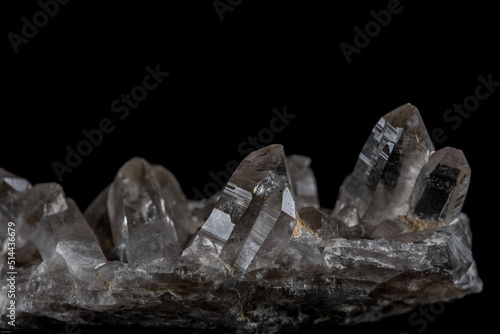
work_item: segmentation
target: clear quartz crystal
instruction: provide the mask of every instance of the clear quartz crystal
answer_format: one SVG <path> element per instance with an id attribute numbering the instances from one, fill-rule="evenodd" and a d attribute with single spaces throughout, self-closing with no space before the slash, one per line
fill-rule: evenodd
<path id="1" fill-rule="evenodd" d="M 27 261 L 40 253 L 35 244 L 35 239 L 37 236 L 37 228 L 45 217 L 67 210 L 67 204 L 64 193 L 63 188 L 59 185 L 55 183 L 42 183 L 36 185 L 27 193 L 22 202 L 22 210 L 15 220 L 17 227 L 16 247 L 19 251 L 16 260 L 23 262 Z"/>
<path id="2" fill-rule="evenodd" d="M 44 216 L 40 222 L 33 235 L 33 239 L 43 259 L 50 257 L 54 251 L 59 252 L 68 262 L 70 266 L 75 266 L 75 271 L 78 270 L 80 258 L 84 262 L 86 261 L 94 266 L 106 262 L 96 238 L 91 229 L 88 225 L 79 209 L 72 199 L 67 198 L 63 199 L 66 203 L 63 210 Z M 69 258 L 73 256 L 78 258 Z"/>
<path id="3" fill-rule="evenodd" d="M 22 211 L 23 200 L 32 186 L 30 182 L 23 178 L 17 176 L 1 168 L 0 169 L 0 227 L 7 227 L 8 222 L 17 222 L 18 228 L 21 226 L 18 219 Z M 19 261 L 21 262 L 31 257 L 34 250 L 32 246 L 28 251 L 23 247 L 28 241 L 25 236 L 17 237 L 18 257 Z M 3 258 L 3 250 L 7 248 L 6 245 L 2 245 L 1 241 L 7 241 L 7 228 L 3 228 L 0 230 L 0 254 Z"/>
<path id="4" fill-rule="evenodd" d="M 1 168 L 0 169 L 0 212 L 3 216 L 12 220 L 18 217 L 21 211 L 22 200 L 27 193 L 32 187 L 30 182 L 23 178 L 17 176 Z"/>
<path id="5" fill-rule="evenodd" d="M 67 198 L 63 200 L 66 202 L 64 210 L 44 216 L 38 227 L 34 236 L 34 241 L 41 255 L 43 260 L 49 263 L 54 262 L 61 266 L 68 276 L 72 278 L 77 290 L 78 291 L 89 290 L 87 294 L 79 294 L 80 303 L 88 307 L 92 307 L 99 295 L 103 296 L 102 292 L 106 290 L 104 282 L 96 275 L 95 268 L 107 262 L 102 252 L 98 242 L 90 227 L 85 220 L 83 215 L 72 199 Z"/>
<path id="6" fill-rule="evenodd" d="M 342 324 L 356 324 L 407 311 L 424 304 L 446 301 L 482 291 L 482 286 L 472 254 L 472 236 L 467 215 L 461 212 L 470 179 L 470 168 L 462 151 L 447 147 L 435 152 L 417 109 L 405 104 L 384 116 L 377 124 L 363 148 L 353 172 L 344 181 L 333 213 L 319 206 L 316 183 L 309 158 L 297 155 L 286 157 L 282 145 L 271 145 L 249 154 L 236 169 L 222 192 L 211 198 L 200 201 L 188 201 L 174 176 L 166 169 L 138 158 L 128 161 L 118 172 L 112 184 L 101 192 L 83 214 L 72 200 L 66 197 L 61 186 L 53 183 L 32 185 L 27 181 L 0 168 L 0 242 L 2 246 L 0 264 L 0 328 L 8 328 L 7 241 L 7 221 L 15 221 L 17 234 L 16 257 L 16 328 L 36 328 L 55 320 L 76 324 L 127 324 L 189 328 L 193 330 L 227 329 L 239 333 L 273 333 L 297 329 L 302 325 L 326 321 Z"/>
<path id="7" fill-rule="evenodd" d="M 194 231 L 194 227 L 190 222 L 188 211 L 188 203 L 175 177 L 167 170 L 161 166 L 151 165 L 142 158 L 134 158 L 126 163 L 119 171 L 113 183 L 110 187 L 107 202 L 114 244 L 120 248 L 120 260 L 136 265 L 146 263 L 160 258 L 177 256 L 181 251 L 188 238 Z"/>
<path id="8" fill-rule="evenodd" d="M 292 155 L 287 158 L 287 163 L 290 179 L 293 186 L 294 193 L 295 205 L 297 210 L 304 207 L 320 208 L 317 190 L 316 180 L 313 172 L 310 166 L 312 160 L 308 157 L 297 155 Z"/>
<path id="9" fill-rule="evenodd" d="M 445 223 L 449 223 L 460 214 L 467 192 L 470 180 L 471 170 L 465 157 L 462 151 L 450 147 L 446 147 L 434 153 L 421 171 L 416 182 L 411 204 L 410 213 L 411 218 L 428 220 L 432 221 L 441 220 Z"/>
<path id="10" fill-rule="evenodd" d="M 405 215 L 408 211 L 414 186 L 421 169 L 434 151 L 434 147 L 431 141 L 419 112 L 415 106 L 406 104 L 388 113 L 379 120 L 362 149 L 353 172 L 342 184 L 338 200 L 334 209 L 333 215 L 337 216 L 343 211 L 350 211 L 355 210 L 364 228 L 368 232 L 385 219 L 394 219 L 401 215 Z"/>
<path id="11" fill-rule="evenodd" d="M 206 239 L 214 245 L 219 257 L 232 272 L 240 274 L 263 267 L 270 263 L 281 249 L 287 244 L 293 233 L 296 224 L 295 205 L 290 189 L 290 182 L 287 172 L 285 155 L 282 145 L 271 145 L 252 153 L 243 160 L 229 180 L 211 214 L 198 233 L 194 241 L 185 252 L 191 253 L 204 244 L 197 239 Z"/>
<path id="12" fill-rule="evenodd" d="M 92 271 L 95 267 L 106 262 L 95 236 L 75 203 L 65 196 L 61 186 L 54 183 L 44 183 L 33 186 L 25 186 L 21 188 L 24 192 L 21 200 L 14 204 L 11 196 L 10 206 L 21 208 L 17 212 L 13 210 L 9 211 L 9 215 L 16 224 L 16 270 L 20 274 L 16 287 L 20 305 L 28 310 L 33 307 L 31 298 L 38 300 L 43 299 L 40 303 L 40 307 L 63 300 L 67 303 L 72 301 L 80 305 L 89 307 L 95 303 L 95 296 L 101 295 L 105 289 L 101 281 L 97 279 Z M 25 272 L 29 268 L 32 272 Z M 24 182 L 16 184 L 29 184 Z M 89 291 L 82 293 L 90 287 Z"/>

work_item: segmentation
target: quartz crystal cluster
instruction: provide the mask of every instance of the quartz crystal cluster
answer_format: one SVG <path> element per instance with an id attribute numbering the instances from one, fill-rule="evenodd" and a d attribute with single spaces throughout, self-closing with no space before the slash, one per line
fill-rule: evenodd
<path id="1" fill-rule="evenodd" d="M 286 157 L 282 145 L 272 145 L 251 153 L 242 161 L 220 193 L 212 198 L 196 202 L 187 199 L 175 177 L 164 167 L 150 164 L 142 158 L 134 158 L 123 165 L 112 182 L 83 213 L 57 183 L 31 184 L 26 180 L 0 168 L 0 239 L 1 243 L 0 328 L 7 328 L 9 320 L 7 223 L 14 222 L 16 230 L 16 328 L 35 328 L 54 322 L 156 326 L 272 333 L 320 323 L 354 324 L 404 312 L 426 303 L 449 300 L 482 291 L 482 287 L 471 252 L 471 234 L 468 217 L 461 212 L 472 172 L 461 150 L 450 148 L 435 151 L 418 110 L 408 103 L 383 116 L 375 126 L 362 149 L 353 171 L 341 185 L 338 200 L 331 210 L 319 207 L 315 178 L 308 157 L 294 155 Z"/>

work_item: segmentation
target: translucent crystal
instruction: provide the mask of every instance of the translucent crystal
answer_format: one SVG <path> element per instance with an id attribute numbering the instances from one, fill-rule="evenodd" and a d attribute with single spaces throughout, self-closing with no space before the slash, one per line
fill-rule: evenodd
<path id="1" fill-rule="evenodd" d="M 327 266 L 324 257 L 321 252 L 323 248 L 321 242 L 321 238 L 312 230 L 311 230 L 304 224 L 294 235 L 290 241 L 284 248 L 277 258 L 276 263 L 279 269 L 280 277 L 285 272 L 288 277 L 300 276 L 305 272 L 318 274 L 327 272 Z M 260 274 L 265 278 L 265 274 Z M 273 272 L 271 269 L 271 275 Z"/>
<path id="2" fill-rule="evenodd" d="M 30 298 L 40 299 L 45 298 L 41 305 L 49 305 L 58 301 L 66 299 L 65 303 L 71 302 L 72 298 L 68 298 L 68 294 L 75 297 L 74 302 L 84 306 L 89 307 L 94 304 L 98 295 L 103 295 L 105 288 L 101 281 L 95 277 L 93 270 L 97 266 L 106 262 L 95 237 L 76 204 L 71 199 L 66 198 L 60 185 L 53 183 L 46 183 L 27 187 L 17 188 L 25 190 L 20 206 L 20 210 L 13 220 L 16 224 L 16 261 L 18 266 L 24 262 L 28 263 L 19 268 L 20 276 L 17 283 L 18 297 L 26 304 L 21 304 L 27 310 L 33 307 L 29 302 Z M 26 268 L 30 268 L 30 272 L 26 272 Z M 31 274 L 33 279 L 27 279 Z"/>
<path id="3" fill-rule="evenodd" d="M 21 211 L 22 200 L 31 188 L 31 183 L 25 179 L 17 176 L 1 168 L 0 169 L 0 215 L 3 215 L 7 219 L 13 220 L 17 218 Z"/>
<path id="4" fill-rule="evenodd" d="M 55 251 L 59 252 L 67 261 L 70 268 L 74 268 L 74 272 L 79 270 L 81 264 L 87 262 L 94 266 L 106 262 L 99 246 L 97 240 L 74 201 L 69 199 L 63 199 L 65 203 L 63 210 L 44 215 L 36 228 L 32 237 L 43 259 L 49 258 Z"/>
<path id="5" fill-rule="evenodd" d="M 122 261 L 137 265 L 155 260 L 159 258 L 177 256 L 182 250 L 189 236 L 195 232 L 195 228 L 191 223 L 188 212 L 188 203 L 175 177 L 167 170 L 161 166 L 151 165 L 142 158 L 134 158 L 126 163 L 118 172 L 113 183 L 110 187 L 107 202 L 114 244 L 120 248 L 120 257 Z"/>
<path id="6" fill-rule="evenodd" d="M 336 223 L 333 217 L 324 212 L 319 209 L 312 207 L 306 207 L 298 210 L 299 223 L 308 230 L 312 232 L 323 239 L 334 238 L 340 237 L 339 231 L 339 227 Z"/>
<path id="7" fill-rule="evenodd" d="M 470 179 L 470 169 L 462 151 L 445 147 L 435 153 L 416 107 L 405 105 L 384 116 L 378 123 L 364 146 L 354 170 L 344 181 L 334 212 L 319 207 L 316 185 L 309 158 L 301 156 L 285 157 L 282 145 L 271 145 L 248 155 L 240 164 L 221 193 L 202 201 L 187 201 L 173 175 L 162 167 L 153 165 L 140 158 L 133 158 L 121 168 L 111 185 L 102 191 L 82 215 L 76 204 L 65 195 L 61 186 L 53 183 L 31 185 L 28 181 L 0 169 L 0 227 L 6 232 L 8 220 L 16 223 L 17 242 L 16 255 L 24 260 L 16 264 L 16 328 L 37 328 L 51 322 L 63 321 L 72 324 L 130 324 L 148 327 L 184 327 L 192 331 L 218 329 L 243 333 L 273 333 L 295 330 L 314 323 L 356 324 L 411 310 L 425 304 L 446 301 L 482 291 L 482 286 L 472 254 L 472 236 L 467 215 L 461 212 Z M 8 328 L 6 238 L 3 233 L 0 263 L 0 328 Z"/>
<path id="8" fill-rule="evenodd" d="M 394 294 L 398 293 L 399 286 L 410 276 L 431 271 L 438 267 L 444 269 L 432 279 L 432 284 L 439 284 L 462 277 L 470 270 L 476 271 L 470 248 L 471 234 L 468 223 L 468 218 L 463 214 L 453 224 L 438 228 L 432 232 L 404 234 L 390 240 L 347 239 L 333 239 L 326 247 L 323 254 L 335 277 L 347 279 L 356 279 L 378 283 L 386 282 L 384 289 L 394 289 Z M 472 287 L 478 291 L 482 285 L 475 276 L 475 282 L 464 281 L 464 286 L 459 285 L 459 289 Z M 431 282 L 424 280 L 412 281 L 413 289 L 426 289 Z"/>
<path id="9" fill-rule="evenodd" d="M 109 187 L 106 187 L 94 200 L 86 209 L 84 213 L 84 216 L 87 222 L 97 237 L 102 250 L 107 259 L 117 259 L 118 255 L 115 251 L 108 211 L 107 206 Z"/>
<path id="10" fill-rule="evenodd" d="M 454 148 L 446 147 L 434 153 L 419 174 L 414 191 L 410 211 L 410 217 L 414 219 L 421 219 L 429 221 L 441 220 L 445 223 L 449 223 L 460 214 L 467 192 L 470 180 L 471 171 L 463 152 Z"/>
<path id="11" fill-rule="evenodd" d="M 16 247 L 18 251 L 16 259 L 21 262 L 25 262 L 41 253 L 34 243 L 37 236 L 37 229 L 42 221 L 46 217 L 67 210 L 67 204 L 64 192 L 61 186 L 55 183 L 42 183 L 36 185 L 28 191 L 23 199 L 21 212 L 15 220 L 17 227 L 17 232 Z"/>
<path id="12" fill-rule="evenodd" d="M 311 163 L 311 159 L 307 157 L 298 155 L 292 155 L 287 157 L 287 165 L 291 182 L 293 186 L 295 203 L 297 210 L 304 207 L 311 207 L 318 208 L 320 207 L 318 198 L 316 180 L 312 169 L 309 167 Z"/>
<path id="13" fill-rule="evenodd" d="M 204 238 L 210 241 L 214 246 L 221 260 L 227 265 L 231 272 L 240 274 L 263 267 L 272 262 L 279 252 L 289 241 L 296 225 L 295 204 L 290 191 L 290 182 L 287 172 L 284 151 L 282 145 L 271 145 L 248 155 L 237 168 L 229 180 L 211 214 L 198 233 L 194 241 L 185 252 L 192 252 L 205 243 L 196 239 Z"/>
<path id="14" fill-rule="evenodd" d="M 31 183 L 25 179 L 17 176 L 1 168 L 0 169 L 0 227 L 5 227 L 0 230 L 0 255 L 3 257 L 3 250 L 7 248 L 6 245 L 2 245 L 1 242 L 6 241 L 7 239 L 7 224 L 12 221 L 17 223 L 18 230 L 21 225 L 18 219 L 22 211 L 23 201 L 31 187 Z M 28 241 L 25 236 L 18 236 L 16 245 L 18 249 L 18 253 L 17 258 L 19 262 L 25 262 L 32 257 L 32 254 L 35 250 L 32 244 L 28 250 L 25 246 Z"/>
<path id="15" fill-rule="evenodd" d="M 393 219 L 408 213 L 410 200 L 416 180 L 422 168 L 434 150 L 434 148 L 421 117 L 416 107 L 409 104 L 406 104 L 392 111 L 381 118 L 373 129 L 360 154 L 353 172 L 342 184 L 338 200 L 333 213 L 335 217 L 347 207 L 347 211 L 355 210 L 364 228 L 368 232 L 382 221 L 386 219 Z M 353 223 L 345 221 L 348 225 Z"/>

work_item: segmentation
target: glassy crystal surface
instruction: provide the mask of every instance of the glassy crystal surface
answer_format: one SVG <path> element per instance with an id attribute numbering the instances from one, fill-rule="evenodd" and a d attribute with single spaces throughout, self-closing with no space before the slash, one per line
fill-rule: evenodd
<path id="1" fill-rule="evenodd" d="M 308 157 L 297 155 L 292 155 L 287 158 L 287 163 L 290 179 L 293 186 L 294 193 L 295 205 L 297 210 L 304 207 L 320 208 L 317 190 L 316 180 L 313 172 L 310 166 L 312 160 Z"/>
<path id="2" fill-rule="evenodd" d="M 135 158 L 126 163 L 119 171 L 113 183 L 110 187 L 107 199 L 107 208 L 109 215 L 114 244 L 120 248 L 120 257 L 122 261 L 137 265 L 161 258 L 177 256 L 182 250 L 190 234 L 194 233 L 194 228 L 190 223 L 188 212 L 188 203 L 175 177 L 163 167 L 151 165 L 143 159 Z"/>
<path id="3" fill-rule="evenodd" d="M 7 225 L 9 221 L 19 221 L 19 218 L 23 210 L 22 209 L 24 199 L 32 186 L 30 182 L 7 171 L 1 168 L 0 169 L 0 226 L 4 228 L 0 232 L 0 254 L 5 254 L 7 246 L 1 244 L 7 240 Z M 17 260 L 20 262 L 24 262 L 31 258 L 33 254 L 36 250 L 33 245 L 27 247 L 25 246 L 29 241 L 26 235 L 18 235 L 16 245 L 18 249 Z M 20 227 L 21 223 L 17 226 Z"/>
<path id="4" fill-rule="evenodd" d="M 18 251 L 16 259 L 22 262 L 26 262 L 40 254 L 40 249 L 37 249 L 35 242 L 37 235 L 37 229 L 45 217 L 65 211 L 67 208 L 64 192 L 61 186 L 55 183 L 42 183 L 36 185 L 27 192 L 22 201 L 22 208 L 20 213 L 14 220 L 16 223 L 16 248 Z"/>
<path id="5" fill-rule="evenodd" d="M 226 265 L 231 272 L 242 273 L 263 267 L 270 263 L 281 249 L 285 246 L 292 236 L 296 224 L 295 215 L 295 204 L 291 194 L 284 151 L 282 145 L 271 145 L 252 153 L 242 161 L 229 180 L 211 214 L 198 233 L 193 243 L 188 248 L 188 252 L 193 252 L 200 246 L 203 252 L 204 242 L 196 239 L 205 238 L 214 245 L 219 257 Z"/>
<path id="6" fill-rule="evenodd" d="M 386 219 L 393 219 L 408 212 L 409 205 L 414 186 L 421 169 L 434 151 L 434 147 L 418 110 L 414 105 L 406 104 L 388 113 L 379 120 L 362 149 L 357 162 L 351 175 L 347 177 L 341 187 L 340 194 L 333 213 L 335 217 L 343 211 L 355 211 L 361 224 L 368 233 L 381 222 Z M 349 226 L 352 222 L 346 221 Z"/>
<path id="7" fill-rule="evenodd" d="M 61 186 L 54 183 L 32 184 L 0 168 L 0 228 L 5 232 L 9 221 L 16 222 L 17 244 L 20 261 L 16 268 L 16 328 L 37 328 L 48 322 L 64 321 L 73 324 L 132 324 L 150 327 L 181 327 L 196 330 L 219 329 L 229 332 L 248 333 L 289 331 L 305 325 L 325 323 L 354 324 L 408 311 L 424 304 L 451 300 L 482 291 L 482 284 L 471 252 L 472 236 L 467 215 L 461 211 L 470 180 L 470 168 L 462 151 L 450 148 L 435 151 L 415 106 L 403 105 L 380 119 L 365 144 L 353 171 L 343 182 L 334 212 L 319 207 L 316 184 L 309 157 L 286 156 L 281 144 L 265 147 L 246 156 L 218 195 L 201 201 L 187 200 L 174 176 L 166 169 L 138 157 L 126 162 L 110 185 L 103 190 L 82 214 L 76 203 L 66 197 Z M 8 328 L 6 234 L 0 234 L 2 248 L 0 262 L 0 328 Z"/>
<path id="8" fill-rule="evenodd" d="M 26 194 L 32 187 L 30 182 L 7 171 L 1 168 L 0 169 L 0 214 L 7 218 L 13 219 L 19 217 L 22 201 L 22 200 Z"/>
<path id="9" fill-rule="evenodd" d="M 415 219 L 422 219 L 430 221 L 442 220 L 444 223 L 448 223 L 459 216 L 467 193 L 470 180 L 471 171 L 467 161 L 462 151 L 450 147 L 446 147 L 434 153 L 419 174 L 414 191 L 410 211 L 410 216 Z"/>

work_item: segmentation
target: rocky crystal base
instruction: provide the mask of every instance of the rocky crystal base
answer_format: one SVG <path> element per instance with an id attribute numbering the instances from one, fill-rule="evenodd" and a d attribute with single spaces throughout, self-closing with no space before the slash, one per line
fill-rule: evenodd
<path id="1" fill-rule="evenodd" d="M 462 151 L 450 148 L 435 151 L 418 110 L 408 103 L 380 118 L 363 148 L 353 172 L 344 180 L 336 206 L 330 211 L 319 207 L 314 174 L 309 167 L 310 159 L 302 156 L 286 156 L 281 145 L 272 145 L 252 153 L 242 161 L 218 197 L 198 202 L 187 200 L 174 176 L 166 169 L 137 158 L 130 160 L 118 172 L 112 184 L 101 193 L 83 214 L 72 200 L 65 197 L 60 185 L 52 183 L 32 185 L 26 180 L 0 169 L 0 233 L 3 249 L 1 258 L 0 327 L 8 329 L 12 316 L 10 306 L 7 222 L 14 222 L 16 233 L 16 292 L 15 307 L 16 327 L 39 327 L 49 322 L 58 322 L 183 327 L 195 329 L 232 329 L 239 332 L 274 332 L 314 323 L 354 324 L 404 312 L 426 303 L 450 300 L 481 291 L 482 287 L 471 252 L 471 235 L 468 218 L 461 210 L 470 180 L 470 169 Z"/>

